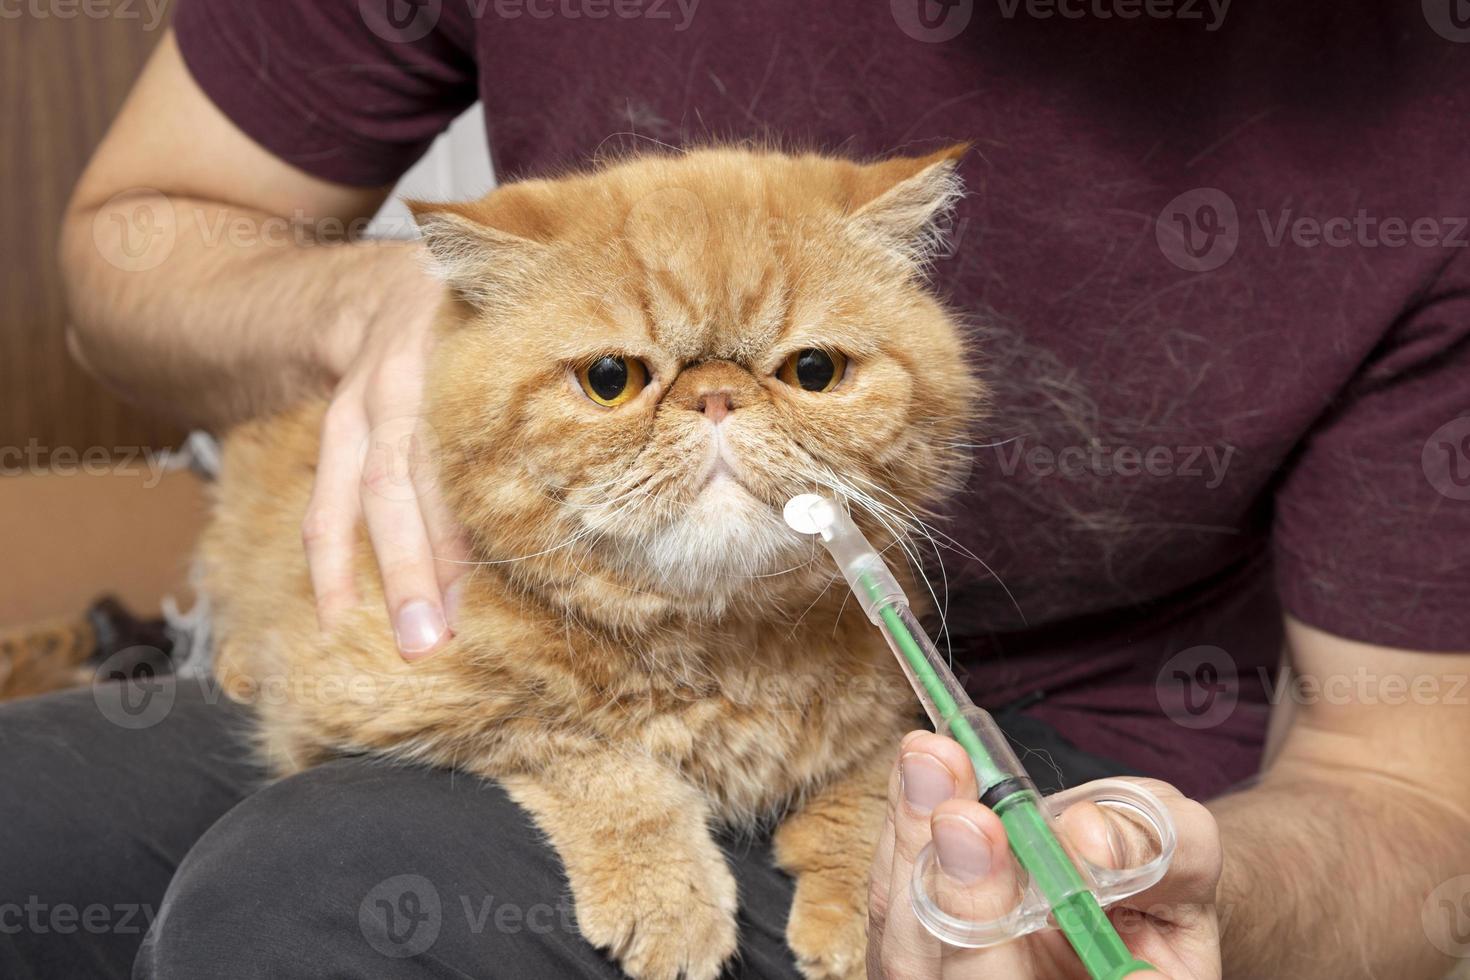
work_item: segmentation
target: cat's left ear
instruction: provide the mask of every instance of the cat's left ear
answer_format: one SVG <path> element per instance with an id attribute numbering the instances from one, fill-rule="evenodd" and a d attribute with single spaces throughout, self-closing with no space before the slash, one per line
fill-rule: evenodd
<path id="1" fill-rule="evenodd" d="M 465 203 L 431 203 L 409 200 L 406 204 L 414 216 L 439 277 L 467 302 L 476 307 L 484 307 L 498 296 L 504 296 L 530 275 L 548 248 L 542 243 L 493 225 L 489 220 L 492 216 L 484 201 Z"/>
<path id="2" fill-rule="evenodd" d="M 952 145 L 922 157 L 897 157 L 864 166 L 851 203 L 851 220 L 860 233 L 908 260 L 922 264 L 943 245 L 945 220 L 963 194 L 963 185 L 958 173 L 958 162 L 969 149 L 970 143 Z"/>

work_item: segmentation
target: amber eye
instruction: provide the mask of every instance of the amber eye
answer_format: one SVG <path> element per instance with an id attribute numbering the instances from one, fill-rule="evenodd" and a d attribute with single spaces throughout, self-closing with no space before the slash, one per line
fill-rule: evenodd
<path id="1" fill-rule="evenodd" d="M 826 392 L 832 390 L 841 380 L 845 372 L 847 361 L 844 355 L 815 348 L 799 350 L 790 356 L 781 367 L 778 375 L 785 383 L 813 392 Z"/>
<path id="2" fill-rule="evenodd" d="M 647 384 L 648 374 L 644 364 L 636 359 L 613 356 L 602 356 L 577 369 L 577 377 L 584 391 L 592 400 L 601 405 L 611 407 L 624 403 L 638 394 Z"/>

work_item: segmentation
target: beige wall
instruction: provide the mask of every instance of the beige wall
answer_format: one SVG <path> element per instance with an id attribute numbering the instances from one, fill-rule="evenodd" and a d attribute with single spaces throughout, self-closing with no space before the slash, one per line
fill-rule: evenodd
<path id="1" fill-rule="evenodd" d="M 204 517 L 205 499 L 202 483 L 187 471 L 166 474 L 157 481 L 144 469 L 99 475 L 81 473 L 33 475 L 0 479 L 0 553 L 6 557 L 0 576 L 0 629 L 79 615 L 98 595 L 114 594 L 136 613 L 156 616 L 162 595 L 176 593 L 187 607 L 187 561 Z"/>

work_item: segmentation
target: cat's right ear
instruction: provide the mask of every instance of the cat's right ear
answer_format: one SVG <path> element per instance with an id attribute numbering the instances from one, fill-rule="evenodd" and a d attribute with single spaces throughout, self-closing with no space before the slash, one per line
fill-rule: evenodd
<path id="1" fill-rule="evenodd" d="M 944 246 L 947 219 L 964 192 L 958 172 L 958 163 L 970 147 L 966 143 L 953 145 L 921 157 L 894 157 L 861 167 L 850 204 L 852 221 L 862 234 L 919 268 Z"/>
<path id="2" fill-rule="evenodd" d="M 433 261 L 436 274 L 462 298 L 473 306 L 483 308 L 497 296 L 504 295 L 515 284 L 524 281 L 547 250 L 546 245 L 485 223 L 482 203 L 430 203 L 411 200 L 405 202 L 412 213 Z"/>

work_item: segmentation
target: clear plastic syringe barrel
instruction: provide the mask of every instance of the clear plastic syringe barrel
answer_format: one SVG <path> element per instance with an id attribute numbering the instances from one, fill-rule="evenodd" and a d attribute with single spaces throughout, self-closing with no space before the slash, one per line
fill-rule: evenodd
<path id="1" fill-rule="evenodd" d="M 819 535 L 869 618 L 878 626 L 898 659 L 937 731 L 951 735 L 969 754 L 982 793 L 1005 780 L 1027 778 L 1004 736 L 987 713 L 975 708 L 911 611 L 905 593 L 884 562 L 846 512 L 819 495 L 803 495 L 792 499 L 785 508 L 786 519 L 796 530 Z"/>
<path id="2" fill-rule="evenodd" d="M 1039 793 L 988 712 L 975 707 L 911 611 L 905 594 L 879 555 L 843 511 L 819 495 L 802 495 L 787 502 L 784 516 L 792 528 L 802 533 L 819 534 L 867 615 L 878 626 L 897 657 L 937 732 L 950 734 L 966 751 L 975 773 L 980 799 L 1000 817 L 1014 854 L 1050 907 L 1053 917 L 1093 978 L 1115 980 L 1148 965 L 1132 957 L 1093 894 L 1094 883 L 1061 845 Z"/>
<path id="3" fill-rule="evenodd" d="M 906 603 L 888 600 L 878 607 L 877 622 L 907 675 L 936 731 L 950 736 L 964 748 L 971 761 L 981 793 L 1007 780 L 1027 778 L 1025 772 L 1002 733 L 989 714 L 973 706 L 952 672 L 947 669 Z"/>

